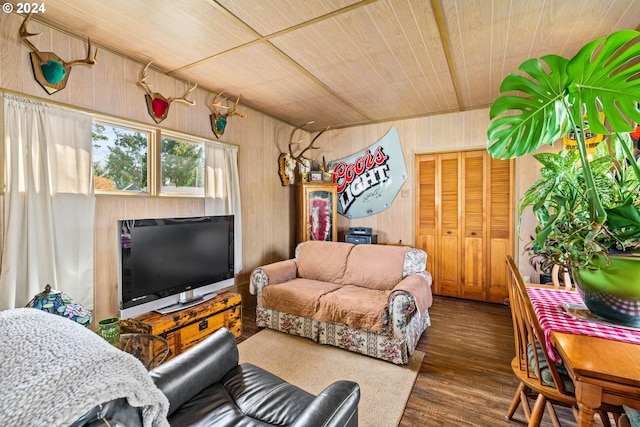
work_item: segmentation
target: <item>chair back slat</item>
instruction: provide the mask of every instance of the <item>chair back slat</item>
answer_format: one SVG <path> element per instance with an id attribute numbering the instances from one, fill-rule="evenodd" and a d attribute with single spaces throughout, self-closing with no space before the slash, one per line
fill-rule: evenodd
<path id="1" fill-rule="evenodd" d="M 542 386 L 553 386 L 560 394 L 566 394 L 565 386 L 556 366 L 547 353 L 546 338 L 526 289 L 526 286 L 512 257 L 507 255 L 507 266 L 509 273 L 509 294 L 514 326 L 515 340 L 520 342 L 516 344 L 516 354 L 520 361 L 520 365 L 530 378 L 535 379 Z M 547 369 L 550 375 L 542 375 L 541 371 Z"/>
<path id="2" fill-rule="evenodd" d="M 517 289 L 516 281 L 518 280 L 519 272 L 512 267 L 514 266 L 512 257 L 507 257 L 507 266 L 509 273 L 507 279 L 508 283 L 509 299 L 513 325 L 514 333 L 515 354 L 522 371 L 526 371 L 528 366 L 527 355 L 527 337 L 526 322 L 523 316 L 523 310 L 520 306 L 520 298 L 516 295 Z"/>

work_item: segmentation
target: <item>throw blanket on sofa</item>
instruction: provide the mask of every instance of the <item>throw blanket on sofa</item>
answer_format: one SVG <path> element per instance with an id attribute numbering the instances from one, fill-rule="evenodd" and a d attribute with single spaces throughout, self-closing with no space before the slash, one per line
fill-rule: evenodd
<path id="1" fill-rule="evenodd" d="M 118 398 L 126 398 L 131 406 L 141 407 L 145 426 L 169 426 L 166 417 L 169 405 L 167 398 L 155 385 L 141 362 L 131 355 L 117 349 L 93 332 L 66 318 L 30 308 L 0 311 L 0 330 L 2 334 L 2 344 L 0 348 L 0 426 L 24 426 L 31 425 L 64 426 L 70 424 L 97 405 Z"/>

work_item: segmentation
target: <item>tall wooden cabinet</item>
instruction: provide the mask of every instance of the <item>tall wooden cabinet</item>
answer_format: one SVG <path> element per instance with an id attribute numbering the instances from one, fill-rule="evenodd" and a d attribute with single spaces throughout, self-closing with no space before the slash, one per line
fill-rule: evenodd
<path id="1" fill-rule="evenodd" d="M 297 238 L 298 242 L 309 240 L 337 241 L 337 184 L 330 182 L 304 182 L 296 184 L 296 200 L 297 220 L 296 218 Z"/>
<path id="2" fill-rule="evenodd" d="M 485 150 L 425 154 L 416 156 L 416 246 L 428 252 L 427 268 L 433 276 L 433 294 L 502 303 L 508 296 L 505 256 L 513 253 L 513 161 L 493 160 Z"/>

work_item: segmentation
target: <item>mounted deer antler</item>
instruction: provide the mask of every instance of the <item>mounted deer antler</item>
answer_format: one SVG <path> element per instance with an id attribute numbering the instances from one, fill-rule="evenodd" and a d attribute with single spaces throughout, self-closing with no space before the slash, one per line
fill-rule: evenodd
<path id="1" fill-rule="evenodd" d="M 292 130 L 288 144 L 288 153 L 281 153 L 278 158 L 279 168 L 279 173 L 283 187 L 284 186 L 295 183 L 295 169 L 296 165 L 300 165 L 300 167 L 308 168 L 312 160 L 304 156 L 304 153 L 311 149 L 319 149 L 319 147 L 315 147 L 313 144 L 329 127 L 321 131 L 312 139 L 310 144 L 299 153 L 296 156 L 293 151 L 293 145 L 300 143 L 302 141 L 293 141 L 294 134 L 299 130 L 305 126 L 315 122 L 311 121 L 297 126 Z"/>
<path id="2" fill-rule="evenodd" d="M 238 116 L 242 118 L 246 117 L 245 114 L 246 107 L 238 114 L 237 109 L 240 100 L 239 96 L 231 109 L 227 104 L 228 98 L 221 96 L 225 92 L 222 91 L 216 95 L 212 101 L 211 106 L 212 114 L 210 115 L 212 131 L 217 138 L 220 138 L 223 134 L 226 127 L 228 116 Z M 218 107 L 229 110 L 224 114 L 219 111 Z M 216 100 L 222 97 L 220 102 L 216 103 Z"/>
<path id="3" fill-rule="evenodd" d="M 322 157 L 322 162 L 319 166 L 319 170 L 324 174 L 327 176 L 331 177 L 334 173 L 335 165 L 334 165 L 330 167 L 329 166 L 325 159 L 325 156 Z"/>
<path id="4" fill-rule="evenodd" d="M 147 103 L 148 111 L 150 115 L 156 123 L 159 123 L 165 119 L 168 115 L 169 107 L 172 102 L 181 102 L 192 106 L 196 104 L 195 101 L 189 100 L 186 98 L 190 93 L 197 88 L 197 84 L 191 85 L 188 88 L 182 96 L 178 98 L 166 98 L 159 93 L 151 91 L 151 87 L 146 81 L 148 76 L 147 71 L 152 62 L 149 62 L 141 72 L 140 77 L 139 84 L 143 87 L 146 92 L 145 98 Z"/>
<path id="5" fill-rule="evenodd" d="M 42 33 L 29 33 L 26 26 L 33 14 L 29 13 L 24 20 L 19 29 L 19 35 L 23 42 L 28 46 L 31 51 L 30 56 L 35 79 L 50 95 L 65 87 L 72 67 L 76 65 L 94 65 L 97 61 L 98 48 L 96 48 L 93 57 L 91 57 L 92 44 L 89 37 L 88 42 L 87 58 L 66 62 L 52 52 L 40 52 L 34 44 L 28 38 L 40 35 Z"/>
<path id="6" fill-rule="evenodd" d="M 312 139 L 310 144 L 300 152 L 297 156 L 293 154 L 292 149 L 292 145 L 301 143 L 300 141 L 293 143 L 293 136 L 296 130 L 298 130 L 300 127 L 295 128 L 290 137 L 290 140 L 288 145 L 289 149 L 289 153 L 294 160 L 299 164 L 303 166 L 307 166 L 306 161 L 312 160 L 304 156 L 305 152 L 311 149 L 319 149 L 319 147 L 313 146 L 314 142 L 329 128 L 327 128 L 321 131 Z M 307 124 L 315 123 L 313 122 L 308 122 Z"/>

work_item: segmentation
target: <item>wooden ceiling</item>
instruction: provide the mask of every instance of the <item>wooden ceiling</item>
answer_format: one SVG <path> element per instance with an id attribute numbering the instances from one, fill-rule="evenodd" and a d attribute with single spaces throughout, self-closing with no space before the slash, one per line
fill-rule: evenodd
<path id="1" fill-rule="evenodd" d="M 571 57 L 588 41 L 622 29 L 637 29 L 640 22 L 640 0 L 242 0 L 46 0 L 46 13 L 31 18 L 83 38 L 90 37 L 94 43 L 145 64 L 153 60 L 152 67 L 185 81 L 195 82 L 211 92 L 225 91 L 233 99 L 241 95 L 241 103 L 295 125 L 315 121 L 305 129 L 313 131 L 328 127 L 342 127 L 487 107 L 497 95 L 501 80 L 527 58 L 553 53 Z"/>

